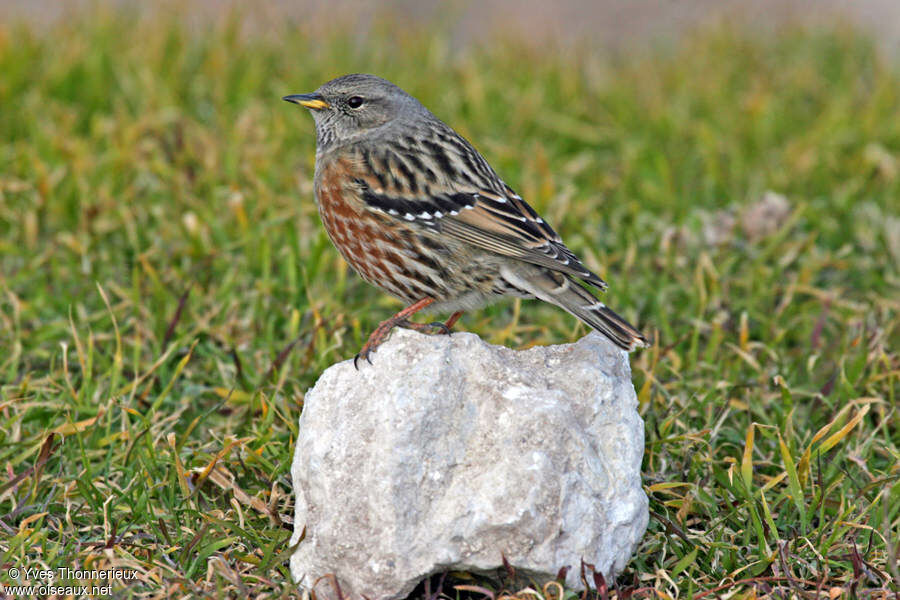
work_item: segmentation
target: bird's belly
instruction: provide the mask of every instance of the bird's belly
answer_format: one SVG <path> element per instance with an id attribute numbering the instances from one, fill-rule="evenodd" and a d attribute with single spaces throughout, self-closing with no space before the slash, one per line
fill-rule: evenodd
<path id="1" fill-rule="evenodd" d="M 348 199 L 343 190 L 323 185 L 317 193 L 319 213 L 328 236 L 344 258 L 364 280 L 408 303 L 429 297 L 439 300 L 457 296 L 469 290 L 461 289 L 452 272 L 453 259 L 451 250 L 436 242 L 425 232 L 421 232 L 406 224 L 374 211 L 354 202 L 352 196 Z"/>
<path id="2" fill-rule="evenodd" d="M 352 188 L 345 187 L 346 177 L 340 176 L 343 165 L 332 165 L 322 172 L 317 184 L 316 195 L 319 213 L 328 236 L 344 258 L 364 280 L 408 303 L 412 303 L 427 297 L 435 299 L 433 307 L 436 312 L 452 311 L 478 308 L 516 291 L 510 291 L 500 276 L 499 265 L 494 256 L 463 243 L 442 238 L 437 232 L 378 212 L 366 206 Z"/>
<path id="3" fill-rule="evenodd" d="M 339 190 L 323 189 L 318 195 L 318 209 L 324 227 L 331 241 L 351 267 L 366 281 L 406 300 L 412 301 L 413 293 L 394 283 L 391 273 L 395 257 L 390 238 L 392 234 L 386 234 L 376 216 L 362 208 L 358 208 L 343 199 Z"/>

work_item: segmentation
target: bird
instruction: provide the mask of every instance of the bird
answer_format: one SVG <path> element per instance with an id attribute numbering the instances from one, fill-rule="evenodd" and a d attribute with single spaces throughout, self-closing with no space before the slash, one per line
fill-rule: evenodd
<path id="1" fill-rule="evenodd" d="M 333 245 L 362 279 L 406 303 L 407 307 L 377 325 L 353 361 L 358 370 L 361 357 L 372 364 L 371 355 L 397 325 L 427 333 L 448 333 L 464 311 L 475 310 L 508 296 L 538 299 L 562 308 L 628 352 L 648 344 L 641 332 L 609 308 L 581 284 L 605 292 L 607 284 L 567 247 L 553 228 L 501 178 L 472 144 L 433 114 L 421 102 L 388 80 L 369 74 L 347 74 L 328 81 L 313 92 L 283 96 L 283 100 L 300 105 L 311 112 L 316 130 L 314 193 L 322 223 Z M 412 314 L 426 308 L 432 313 L 451 313 L 448 321 L 424 324 L 410 321 Z"/>

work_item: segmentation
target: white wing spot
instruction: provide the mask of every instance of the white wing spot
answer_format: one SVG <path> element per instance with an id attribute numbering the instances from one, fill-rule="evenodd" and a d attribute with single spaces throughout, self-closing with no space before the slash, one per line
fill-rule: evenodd
<path id="1" fill-rule="evenodd" d="M 392 208 L 387 211 L 390 215 L 392 215 L 396 216 L 400 213 L 395 209 Z"/>
<path id="2" fill-rule="evenodd" d="M 429 220 L 432 218 L 432 215 L 426 211 L 424 211 L 418 215 L 419 218 Z"/>
<path id="3" fill-rule="evenodd" d="M 414 214 L 410 213 L 406 213 L 404 216 L 405 219 L 411 221 L 415 220 L 416 216 Z"/>
<path id="4" fill-rule="evenodd" d="M 440 218 L 444 216 L 442 212 L 438 211 L 435 211 L 434 216 L 436 218 Z"/>

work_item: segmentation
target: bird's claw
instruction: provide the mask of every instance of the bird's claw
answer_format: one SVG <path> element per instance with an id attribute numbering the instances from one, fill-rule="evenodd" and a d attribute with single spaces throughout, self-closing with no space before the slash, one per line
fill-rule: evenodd
<path id="1" fill-rule="evenodd" d="M 427 324 L 431 327 L 439 330 L 439 334 L 452 335 L 451 330 L 445 323 L 438 321 Z"/>
<path id="2" fill-rule="evenodd" d="M 363 348 L 360 352 L 356 354 L 353 360 L 354 367 L 358 371 L 359 369 L 358 362 L 361 357 L 363 358 L 371 365 L 373 364 L 370 357 L 372 352 L 369 348 Z"/>

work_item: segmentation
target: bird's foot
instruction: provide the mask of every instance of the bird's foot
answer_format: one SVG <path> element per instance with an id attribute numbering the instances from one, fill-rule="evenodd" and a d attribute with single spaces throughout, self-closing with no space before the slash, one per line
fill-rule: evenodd
<path id="1" fill-rule="evenodd" d="M 406 319 L 402 317 L 398 319 L 396 316 L 383 322 L 373 331 L 364 345 L 354 358 L 354 367 L 359 370 L 358 362 L 361 358 L 372 364 L 370 356 L 388 337 L 392 329 L 396 326 L 402 324 Z"/>
<path id="2" fill-rule="evenodd" d="M 457 311 L 451 315 L 446 322 L 434 322 L 426 324 L 416 323 L 407 320 L 397 323 L 398 326 L 410 329 L 427 334 L 441 334 L 452 335 L 451 329 L 460 317 L 463 311 Z"/>
<path id="3" fill-rule="evenodd" d="M 402 310 L 390 318 L 380 323 L 372 333 L 360 351 L 354 358 L 354 368 L 359 369 L 358 362 L 361 358 L 372 364 L 370 356 L 387 338 L 394 327 L 409 324 L 408 317 L 423 308 L 434 302 L 433 298 L 424 298 Z"/>
<path id="4" fill-rule="evenodd" d="M 398 326 L 426 334 L 445 334 L 450 335 L 451 331 L 449 327 L 446 324 L 439 321 L 430 323 L 417 323 L 406 320 L 397 324 Z"/>

